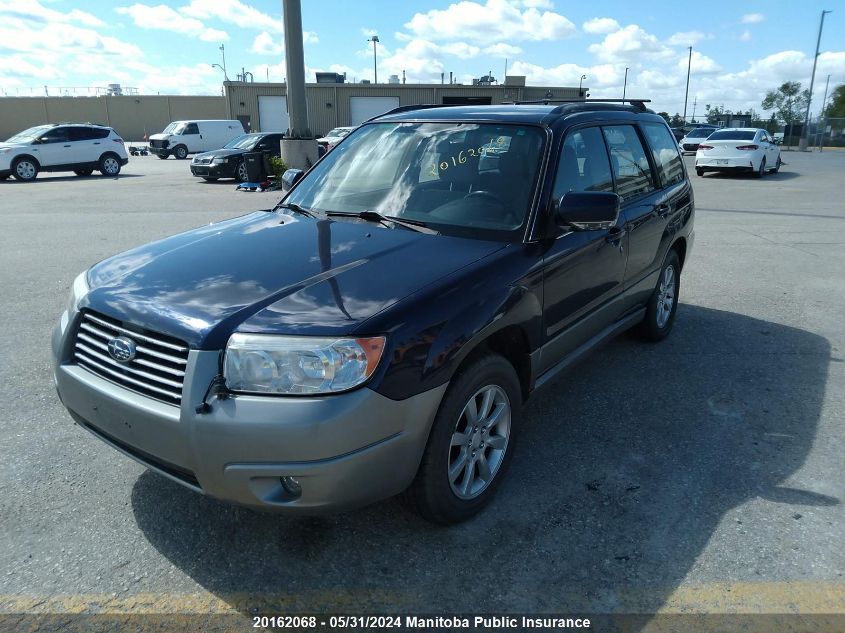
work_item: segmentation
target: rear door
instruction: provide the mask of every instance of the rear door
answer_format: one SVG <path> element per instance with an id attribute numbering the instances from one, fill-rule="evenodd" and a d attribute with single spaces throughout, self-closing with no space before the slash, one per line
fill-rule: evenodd
<path id="1" fill-rule="evenodd" d="M 773 168 L 776 166 L 779 153 L 779 148 L 774 144 L 766 131 L 761 130 L 758 132 L 759 136 L 759 143 L 765 150 L 767 168 Z"/>
<path id="2" fill-rule="evenodd" d="M 109 130 L 104 128 L 98 128 L 82 126 L 69 127 L 70 134 L 72 157 L 72 162 L 76 164 L 85 163 L 95 163 L 106 149 L 104 146 L 109 135 Z"/>
<path id="3" fill-rule="evenodd" d="M 616 193 L 622 198 L 622 211 L 629 249 L 625 285 L 635 284 L 660 265 L 657 256 L 661 239 L 667 223 L 670 209 L 664 192 L 659 190 L 653 167 L 636 126 L 632 124 L 608 125 L 602 128 L 609 149 Z"/>

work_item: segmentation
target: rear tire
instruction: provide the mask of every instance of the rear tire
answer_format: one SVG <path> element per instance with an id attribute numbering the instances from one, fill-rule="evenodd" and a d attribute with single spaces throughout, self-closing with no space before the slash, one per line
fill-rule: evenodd
<path id="1" fill-rule="evenodd" d="M 699 168 L 696 168 L 696 170 L 697 176 L 702 177 L 704 176 L 704 170 Z"/>
<path id="2" fill-rule="evenodd" d="M 773 174 L 774 173 L 778 173 L 782 164 L 782 161 L 780 155 L 779 155 L 776 162 L 775 167 L 771 170 Z"/>
<path id="3" fill-rule="evenodd" d="M 519 428 L 519 414 L 521 406 L 521 387 L 513 366 L 503 357 L 491 352 L 477 358 L 456 374 L 444 397 L 434 421 L 418 472 L 405 496 L 424 518 L 435 523 L 446 525 L 466 520 L 482 510 L 492 499 L 503 478 L 513 453 L 515 436 Z"/>
<path id="4" fill-rule="evenodd" d="M 99 170 L 103 176 L 110 177 L 114 177 L 118 176 L 121 170 L 121 166 L 119 158 L 114 154 L 106 154 L 101 157 L 99 164 Z"/>
<path id="5" fill-rule="evenodd" d="M 680 286 L 680 261 L 676 250 L 671 249 L 665 259 L 658 278 L 658 283 L 647 305 L 646 314 L 643 320 L 636 328 L 636 332 L 642 339 L 653 342 L 661 341 L 668 336 L 673 326 L 677 309 Z"/>
<path id="6" fill-rule="evenodd" d="M 12 165 L 12 175 L 16 180 L 26 182 L 33 181 L 37 177 L 39 170 L 38 163 L 33 159 L 27 157 L 23 157 L 15 160 Z"/>
<path id="7" fill-rule="evenodd" d="M 179 160 L 183 160 L 187 158 L 188 154 L 188 149 L 183 145 L 179 145 L 172 151 L 175 158 Z"/>
<path id="8" fill-rule="evenodd" d="M 766 160 L 764 156 L 761 160 L 760 165 L 758 169 L 753 176 L 756 178 L 761 178 L 765 175 L 766 171 Z"/>
<path id="9" fill-rule="evenodd" d="M 77 176 L 84 177 L 91 176 L 93 172 L 93 169 L 89 168 L 86 168 L 82 169 L 78 169 L 74 170 L 74 172 Z"/>

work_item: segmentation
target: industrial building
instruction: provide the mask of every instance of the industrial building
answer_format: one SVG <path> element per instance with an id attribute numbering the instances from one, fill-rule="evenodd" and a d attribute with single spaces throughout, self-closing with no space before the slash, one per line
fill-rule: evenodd
<path id="1" fill-rule="evenodd" d="M 287 86 L 283 83 L 238 82 L 226 81 L 224 85 L 225 96 L 174 96 L 109 94 L 100 96 L 22 97 L 0 97 L 0 139 L 6 139 L 22 129 L 45 123 L 90 122 L 111 126 L 126 140 L 141 140 L 148 134 L 159 132 L 173 120 L 196 119 L 238 119 L 250 131 L 283 132 L 288 129 Z M 587 94 L 588 88 L 549 86 L 525 86 L 525 77 L 508 77 L 505 83 L 488 85 L 387 83 L 383 84 L 345 83 L 342 75 L 337 75 L 334 83 L 319 82 L 306 84 L 306 96 L 310 129 L 317 136 L 324 134 L 334 127 L 356 125 L 383 112 L 402 105 L 433 104 L 477 105 L 502 103 L 517 100 L 574 99 Z"/>

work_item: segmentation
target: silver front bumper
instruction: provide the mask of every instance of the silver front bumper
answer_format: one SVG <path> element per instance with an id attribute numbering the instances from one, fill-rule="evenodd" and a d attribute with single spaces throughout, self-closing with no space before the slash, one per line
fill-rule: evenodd
<path id="1" fill-rule="evenodd" d="M 53 338 L 56 388 L 63 404 L 79 424 L 131 458 L 190 488 L 227 501 L 270 510 L 313 513 L 335 511 L 364 505 L 399 493 L 410 484 L 418 468 L 434 417 L 447 384 L 399 402 L 366 388 L 332 396 L 310 397 L 237 396 L 224 400 L 212 400 L 210 413 L 195 413 L 219 367 L 219 352 L 190 351 L 181 407 L 172 406 L 129 391 L 69 361 L 76 314 L 57 325 Z M 301 483 L 301 496 L 294 498 L 284 490 L 280 477 L 293 476 Z"/>

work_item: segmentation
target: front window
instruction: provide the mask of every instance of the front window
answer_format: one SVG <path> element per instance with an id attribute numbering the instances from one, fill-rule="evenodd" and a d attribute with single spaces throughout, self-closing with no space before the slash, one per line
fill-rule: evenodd
<path id="1" fill-rule="evenodd" d="M 49 126 L 38 126 L 27 129 L 18 133 L 6 141 L 11 143 L 14 142 L 18 143 L 23 142 L 30 142 L 42 136 L 46 132 L 53 128 Z"/>
<path id="2" fill-rule="evenodd" d="M 514 239 L 525 225 L 536 184 L 545 138 L 544 130 L 534 126 L 473 123 L 374 123 L 361 127 L 316 165 L 285 201 L 316 211 L 356 213 L 366 211 L 422 222 L 442 233 L 492 239 Z"/>

